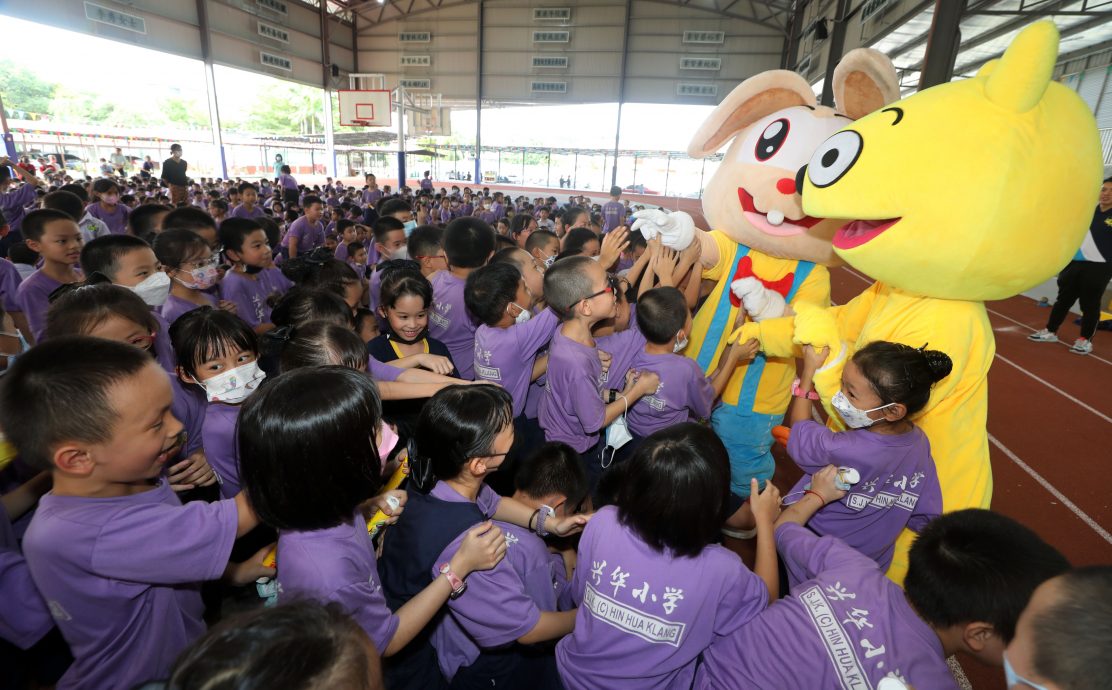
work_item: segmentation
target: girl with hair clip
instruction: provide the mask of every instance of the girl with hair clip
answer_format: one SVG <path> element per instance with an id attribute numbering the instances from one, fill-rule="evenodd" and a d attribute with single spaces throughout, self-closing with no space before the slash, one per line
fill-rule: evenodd
<path id="1" fill-rule="evenodd" d="M 305 287 L 321 287 L 334 286 L 338 288 L 352 313 L 359 307 L 366 304 L 366 282 L 347 262 L 336 259 L 331 251 L 319 247 L 305 255 L 290 259 L 285 262 L 282 269 L 286 276 L 299 285 Z"/>
<path id="2" fill-rule="evenodd" d="M 786 497 L 786 504 L 810 499 L 810 476 L 828 465 L 839 466 L 839 488 L 847 494 L 818 511 L 807 526 L 820 536 L 834 535 L 887 569 L 892 560 L 895 541 L 905 527 L 917 532 L 942 513 L 943 503 L 935 465 L 926 435 L 910 419 L 927 404 L 932 386 L 950 373 L 953 363 L 945 353 L 892 342 L 874 341 L 856 352 L 843 368 L 842 387 L 830 402 L 848 429 L 837 433 L 812 419 L 813 401 L 818 400 L 812 381 L 816 371 L 828 354 L 805 345 L 802 372 L 792 391 L 794 398 L 789 413 L 791 428 L 787 452 L 805 474 Z"/>
<path id="3" fill-rule="evenodd" d="M 562 617 L 556 613 L 525 626 L 481 597 L 468 601 L 465 583 L 453 573 L 450 557 L 476 526 L 491 518 L 536 531 L 541 537 L 551 534 L 566 536 L 579 532 L 590 518 L 585 515 L 555 516 L 555 511 L 545 505 L 535 510 L 512 498 L 499 497 L 483 480 L 498 469 L 513 444 L 512 401 L 506 390 L 491 385 L 446 387 L 422 408 L 410 461 L 410 490 L 405 512 L 384 537 L 380 572 L 387 601 L 394 609 L 413 599 L 428 584 L 443 576 L 453 583 L 452 615 L 481 617 L 487 624 L 518 632 L 507 639 L 531 642 L 553 639 L 568 632 Z M 437 662 L 433 647 L 446 647 L 451 637 L 463 633 L 440 620 L 405 649 L 387 667 L 386 677 L 390 687 L 436 688 L 445 686 L 444 676 L 453 672 Z M 457 674 L 455 685 L 463 688 L 474 682 L 477 687 L 502 686 L 517 671 L 513 654 L 498 657 L 489 665 L 472 665 L 462 680 Z"/>
<path id="4" fill-rule="evenodd" d="M 460 378 L 447 346 L 428 335 L 428 314 L 432 305 L 433 289 L 428 280 L 416 269 L 387 267 L 381 285 L 381 299 L 378 311 L 387 329 L 368 344 L 368 351 L 377 359 L 400 368 L 421 367 L 442 375 Z"/>
<path id="5" fill-rule="evenodd" d="M 216 307 L 236 314 L 235 303 L 225 300 L 218 300 L 207 291 L 220 282 L 219 256 L 213 253 L 203 238 L 190 230 L 170 229 L 156 236 L 153 247 L 156 256 L 171 280 L 170 293 L 160 312 L 166 323 L 171 324 L 183 314 L 203 306 Z"/>
<path id="6" fill-rule="evenodd" d="M 395 517 L 405 505 L 406 492 L 393 491 L 378 495 L 383 481 L 376 470 L 392 448 L 384 441 L 377 387 L 368 377 L 341 366 L 298 369 L 280 376 L 245 404 L 238 430 L 242 474 L 247 494 L 261 521 L 278 529 L 277 563 L 280 600 L 304 598 L 337 603 L 368 633 L 380 655 L 390 657 L 401 650 L 424 629 L 452 594 L 457 582 L 473 571 L 490 568 L 504 557 L 506 546 L 503 534 L 487 520 L 471 527 L 445 559 L 446 576 L 426 579 L 405 602 L 399 605 L 384 598 L 379 578 L 375 548 L 367 529 L 367 516 L 379 510 Z"/>
<path id="7" fill-rule="evenodd" d="M 168 334 L 161 332 L 157 321 L 146 304 L 139 296 L 126 288 L 103 282 L 71 285 L 55 292 L 47 316 L 44 339 L 76 335 L 85 335 L 130 344 L 158 359 L 154 344 L 157 338 L 169 338 Z M 171 412 L 185 426 L 186 436 L 178 461 L 166 464 L 165 476 L 171 488 L 186 500 L 197 498 L 215 498 L 214 490 L 191 491 L 200 487 L 212 487 L 218 480 L 202 449 L 202 427 L 205 415 L 204 400 L 185 387 L 174 374 L 175 362 L 159 361 L 170 377 L 173 396 Z"/>

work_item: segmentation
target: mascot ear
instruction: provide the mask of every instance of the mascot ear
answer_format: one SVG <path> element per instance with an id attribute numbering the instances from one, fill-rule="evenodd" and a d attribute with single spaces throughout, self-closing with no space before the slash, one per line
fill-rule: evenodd
<path id="1" fill-rule="evenodd" d="M 1052 72 L 1057 58 L 1059 32 L 1052 21 L 1041 21 L 1032 24 L 1018 34 L 997 64 L 984 66 L 977 76 L 986 76 L 985 95 L 993 103 L 1018 113 L 1024 113 L 1035 107 L 1042 98 L 1051 79 Z"/>
<path id="2" fill-rule="evenodd" d="M 688 146 L 688 154 L 694 158 L 702 158 L 715 152 L 726 142 L 748 126 L 766 116 L 786 108 L 796 106 L 815 106 L 816 98 L 810 86 L 802 76 L 786 70 L 773 70 L 758 74 L 746 80 L 736 87 L 709 116 L 694 135 Z"/>
<path id="3" fill-rule="evenodd" d="M 844 56 L 835 69 L 833 77 L 833 92 L 837 111 L 855 120 L 898 100 L 900 96 L 898 76 L 890 59 L 878 50 L 860 48 L 851 51 Z"/>

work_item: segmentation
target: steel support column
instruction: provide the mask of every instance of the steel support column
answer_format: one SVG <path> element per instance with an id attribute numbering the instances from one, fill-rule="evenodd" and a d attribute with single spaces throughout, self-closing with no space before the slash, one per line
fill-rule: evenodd
<path id="1" fill-rule="evenodd" d="M 804 11 L 804 3 L 796 0 L 793 4 L 781 58 L 780 69 L 794 70 L 798 57 L 799 46 L 802 30 L 802 23 Z"/>
<path id="2" fill-rule="evenodd" d="M 622 113 L 625 96 L 625 86 L 627 70 L 629 39 L 632 5 L 632 0 L 626 0 L 625 7 L 625 17 L 622 46 L 622 54 L 620 66 L 618 101 L 618 107 L 615 132 L 614 157 L 611 179 L 611 186 L 617 185 L 617 179 Z"/>
<path id="3" fill-rule="evenodd" d="M 960 22 L 967 4 L 967 0 L 937 0 L 934 9 L 932 23 L 927 39 L 926 51 L 920 77 L 919 90 L 951 81 L 956 58 L 961 43 Z"/>
<path id="4" fill-rule="evenodd" d="M 849 13 L 851 4 L 850 0 L 838 0 L 833 26 L 830 34 L 826 67 L 826 71 L 820 103 L 829 107 L 834 107 L 833 81 L 835 69 L 843 54 L 847 27 L 849 19 Z"/>
<path id="5" fill-rule="evenodd" d="M 478 0 L 477 15 L 477 59 L 476 82 L 476 127 L 475 138 L 476 142 L 475 157 L 474 184 L 482 184 L 481 153 L 481 131 L 482 99 L 484 64 L 483 56 L 484 52 L 484 5 L 483 0 Z"/>
<path id="6" fill-rule="evenodd" d="M 338 177 L 337 172 L 332 105 L 330 42 L 330 28 L 326 2 L 320 2 L 320 32 L 322 67 L 322 78 L 324 113 L 324 128 L 327 168 L 326 173 L 334 178 Z"/>
<path id="7" fill-rule="evenodd" d="M 209 26 L 206 0 L 196 0 L 203 61 L 212 140 L 218 154 L 222 179 L 228 179 L 226 156 L 221 134 L 219 111 L 211 51 L 209 32 Z"/>

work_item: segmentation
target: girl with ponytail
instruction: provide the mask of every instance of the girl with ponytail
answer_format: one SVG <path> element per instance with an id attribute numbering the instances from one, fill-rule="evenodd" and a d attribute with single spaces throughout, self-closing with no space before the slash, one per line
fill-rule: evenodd
<path id="1" fill-rule="evenodd" d="M 791 429 L 787 451 L 805 475 L 784 499 L 785 505 L 799 501 L 820 501 L 825 505 L 807 524 L 817 534 L 838 537 L 886 569 L 891 562 L 895 540 L 905 527 L 917 532 L 942 512 L 942 498 L 928 438 L 910 419 L 926 406 L 933 384 L 950 374 L 952 363 L 946 353 L 878 340 L 857 351 L 843 369 L 842 387 L 829 402 L 847 429 L 838 433 L 813 420 L 813 401 L 819 400 L 811 381 L 828 354 L 805 345 L 803 370 L 792 390 L 794 398 L 789 414 Z M 811 475 L 832 464 L 839 468 L 839 497 L 812 490 Z"/>

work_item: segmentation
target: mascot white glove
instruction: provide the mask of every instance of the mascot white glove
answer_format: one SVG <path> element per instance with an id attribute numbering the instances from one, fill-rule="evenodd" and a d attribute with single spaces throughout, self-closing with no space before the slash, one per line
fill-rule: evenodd
<path id="1" fill-rule="evenodd" d="M 634 221 L 631 227 L 633 231 L 640 230 L 645 239 L 649 240 L 659 235 L 664 246 L 680 251 L 687 249 L 695 239 L 696 228 L 694 222 L 689 214 L 681 211 L 667 212 L 655 209 L 639 210 L 633 214 Z"/>
<path id="2" fill-rule="evenodd" d="M 733 281 L 730 286 L 732 293 L 741 300 L 748 315 L 754 321 L 759 322 L 765 319 L 781 317 L 785 312 L 787 306 L 784 298 L 780 293 L 766 288 L 756 277 L 747 277 Z"/>

